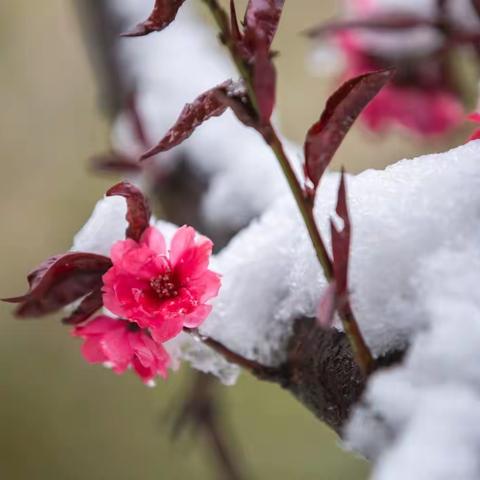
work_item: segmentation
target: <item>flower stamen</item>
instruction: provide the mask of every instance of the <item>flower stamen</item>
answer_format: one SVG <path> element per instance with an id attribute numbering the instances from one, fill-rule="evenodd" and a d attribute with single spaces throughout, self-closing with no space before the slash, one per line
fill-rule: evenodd
<path id="1" fill-rule="evenodd" d="M 174 297 L 178 295 L 178 291 L 176 286 L 170 274 L 166 273 L 155 278 L 150 281 L 150 285 L 159 298 L 165 299 Z"/>

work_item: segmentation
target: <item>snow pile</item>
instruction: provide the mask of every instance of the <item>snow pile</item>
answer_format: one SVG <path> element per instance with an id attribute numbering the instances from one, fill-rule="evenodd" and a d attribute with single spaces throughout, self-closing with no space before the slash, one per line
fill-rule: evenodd
<path id="1" fill-rule="evenodd" d="M 480 168 L 478 164 L 480 142 L 472 142 L 449 152 L 402 161 L 382 171 L 370 170 L 349 178 L 347 182 L 353 232 L 350 282 L 353 307 L 368 343 L 377 355 L 396 347 L 404 346 L 413 332 L 426 325 L 427 319 L 423 306 L 423 297 L 413 281 L 422 259 L 449 244 L 453 235 L 462 235 L 468 238 L 476 237 L 475 225 L 480 214 Z M 282 340 L 286 340 L 293 319 L 301 315 L 313 315 L 321 293 L 326 284 L 301 220 L 290 196 L 284 196 L 257 221 L 238 235 L 218 257 L 219 270 L 224 275 L 222 288 L 211 317 L 204 323 L 204 331 L 244 354 L 268 363 L 279 361 L 283 353 Z M 329 239 L 328 221 L 335 205 L 338 176 L 330 173 L 323 181 L 316 206 L 317 218 L 325 239 Z"/>
<path id="2" fill-rule="evenodd" d="M 414 333 L 428 326 L 431 316 L 426 305 L 428 281 L 419 289 L 419 277 L 431 255 L 443 255 L 442 263 L 449 264 L 455 237 L 480 245 L 479 225 L 480 207 L 480 140 L 447 152 L 403 161 L 381 171 L 370 170 L 347 178 L 349 202 L 353 228 L 351 275 L 352 304 L 365 337 L 375 354 L 404 346 Z M 215 300 L 212 314 L 202 326 L 201 331 L 224 343 L 233 350 L 268 364 L 276 364 L 283 360 L 293 319 L 301 315 L 313 315 L 320 296 L 326 284 L 292 197 L 288 194 L 279 198 L 265 214 L 243 231 L 215 258 L 214 269 L 223 275 L 221 292 Z M 123 236 L 123 229 L 113 225 L 120 218 L 116 209 L 100 205 L 96 210 L 95 228 L 93 218 L 75 240 L 75 249 L 107 253 L 91 242 L 90 232 L 101 230 L 100 239 L 109 244 Z M 329 239 L 328 220 L 335 207 L 338 174 L 328 174 L 322 183 L 316 208 L 317 218 L 325 239 Z M 222 381 L 234 382 L 235 368 L 225 374 L 225 364 L 203 350 L 200 357 L 202 369 L 222 374 Z M 444 286 L 457 276 L 439 275 L 438 282 Z M 476 274 L 477 264 L 472 260 L 465 267 L 471 276 Z M 467 296 L 475 294 L 462 286 Z M 189 357 L 195 365 L 195 355 L 190 352 Z M 441 298 L 440 294 L 431 293 L 432 298 Z M 158 226 L 163 230 L 165 222 Z M 105 198 L 104 203 L 113 201 Z"/>
<path id="3" fill-rule="evenodd" d="M 135 87 L 139 111 L 147 128 L 147 133 L 152 145 L 161 139 L 167 130 L 173 125 L 184 105 L 192 101 L 200 94 L 229 78 L 236 78 L 236 73 L 224 51 L 219 47 L 215 32 L 200 20 L 192 2 L 186 2 L 171 25 L 160 33 L 138 38 L 118 39 L 118 52 L 125 73 Z M 209 189 L 204 198 L 202 209 L 207 221 L 214 227 L 222 226 L 226 229 L 237 229 L 246 225 L 251 218 L 261 213 L 278 194 L 286 188 L 272 153 L 258 134 L 252 130 L 245 128 L 229 110 L 219 119 L 212 119 L 196 131 L 192 137 L 174 151 L 184 153 L 194 170 L 205 174 L 210 180 Z M 110 0 L 110 8 L 120 19 L 125 31 L 148 16 L 152 6 L 151 0 Z M 134 155 L 139 154 L 129 123 L 124 116 L 120 116 L 114 128 L 113 143 L 117 150 Z M 169 168 L 169 160 L 163 156 L 156 161 L 165 162 L 164 168 Z M 291 154 L 298 156 L 296 147 L 288 146 Z"/>
<path id="4" fill-rule="evenodd" d="M 377 480 L 392 480 L 410 478 L 425 480 L 461 479 L 472 480 L 480 478 L 480 462 L 477 455 L 480 444 L 480 367 L 479 359 L 480 343 L 480 293 L 477 287 L 480 283 L 480 253 L 479 249 L 480 231 L 478 219 L 465 218 L 465 223 L 471 223 L 467 232 L 459 232 L 448 245 L 430 255 L 422 261 L 414 281 L 422 301 L 422 307 L 427 323 L 425 330 L 418 334 L 403 365 L 390 371 L 378 374 L 370 384 L 363 406 L 356 412 L 347 431 L 350 445 L 376 461 L 376 468 L 373 478 Z"/>

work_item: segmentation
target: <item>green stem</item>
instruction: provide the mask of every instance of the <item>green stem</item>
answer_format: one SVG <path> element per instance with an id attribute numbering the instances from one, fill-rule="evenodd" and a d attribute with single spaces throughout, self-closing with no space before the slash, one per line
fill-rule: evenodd
<path id="1" fill-rule="evenodd" d="M 314 216 L 313 201 L 308 199 L 298 179 L 286 154 L 281 141 L 271 123 L 269 122 L 265 125 L 261 125 L 257 129 L 274 153 L 278 161 L 294 197 L 303 219 L 319 262 L 326 278 L 329 282 L 333 280 L 334 275 L 332 262 L 326 249 Z M 202 0 L 209 9 L 220 31 L 221 39 L 228 50 L 246 87 L 250 101 L 258 115 L 258 103 L 253 86 L 251 70 L 244 60 L 239 55 L 232 34 L 228 15 L 216 0 Z M 375 362 L 359 328 L 348 299 L 337 310 L 343 324 L 345 333 L 349 340 L 357 362 L 366 376 L 373 370 Z M 232 358 L 234 363 L 241 364 L 243 360 Z M 243 364 L 244 368 L 252 370 L 251 365 Z M 215 349 L 212 343 L 211 347 Z"/>
<path id="2" fill-rule="evenodd" d="M 329 282 L 333 277 L 333 271 L 332 264 L 320 234 L 313 214 L 313 210 L 307 203 L 304 193 L 290 162 L 284 150 L 283 145 L 272 125 L 269 122 L 268 126 L 262 129 L 262 134 L 266 142 L 271 148 L 277 159 L 289 185 L 308 231 L 311 240 L 317 257 L 322 267 L 325 277 Z"/>

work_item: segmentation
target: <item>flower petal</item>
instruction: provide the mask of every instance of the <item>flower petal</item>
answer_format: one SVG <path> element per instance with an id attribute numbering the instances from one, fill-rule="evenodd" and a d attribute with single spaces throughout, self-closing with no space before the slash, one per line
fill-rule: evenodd
<path id="1" fill-rule="evenodd" d="M 167 321 L 165 321 L 160 324 L 150 328 L 150 332 L 153 338 L 156 342 L 161 343 L 165 342 L 175 337 L 182 331 L 183 327 L 183 318 L 178 316 Z"/>
<path id="2" fill-rule="evenodd" d="M 170 261 L 173 268 L 185 251 L 194 246 L 195 230 L 191 227 L 184 225 L 177 230 L 173 237 L 171 241 L 170 248 Z"/>
<path id="3" fill-rule="evenodd" d="M 100 341 L 101 337 L 95 336 L 97 337 L 91 337 L 86 339 L 81 347 L 81 351 L 83 356 L 87 362 L 92 363 L 102 363 L 108 360 L 103 350 Z"/>
<path id="4" fill-rule="evenodd" d="M 195 328 L 202 324 L 207 317 L 211 313 L 212 307 L 211 305 L 199 305 L 193 312 L 189 314 L 184 317 L 184 326 L 191 328 Z"/>
<path id="5" fill-rule="evenodd" d="M 131 239 L 125 239 L 127 240 L 122 240 L 115 242 L 111 248 L 110 253 L 111 260 L 115 264 L 121 262 L 125 254 L 129 251 L 133 249 L 138 248 L 138 243 Z"/>
<path id="6" fill-rule="evenodd" d="M 220 275 L 212 271 L 208 270 L 197 278 L 190 281 L 187 288 L 194 297 L 198 298 L 199 302 L 203 303 L 217 295 L 221 285 Z"/>
<path id="7" fill-rule="evenodd" d="M 162 255 L 166 255 L 166 245 L 164 237 L 160 231 L 154 227 L 148 227 L 142 235 L 140 239 L 140 243 L 147 246 L 151 250 L 157 254 Z"/>

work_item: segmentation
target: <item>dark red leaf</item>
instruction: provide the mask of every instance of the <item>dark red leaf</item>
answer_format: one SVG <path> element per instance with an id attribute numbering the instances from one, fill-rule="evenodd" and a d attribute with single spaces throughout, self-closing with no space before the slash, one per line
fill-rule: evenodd
<path id="1" fill-rule="evenodd" d="M 20 304 L 16 311 L 16 315 L 23 317 L 38 317 L 56 311 L 80 298 L 101 287 L 102 283 L 102 275 L 113 265 L 108 257 L 91 253 L 75 252 L 70 252 L 65 254 L 54 256 L 43 263 L 28 275 L 29 291 L 20 297 L 5 299 L 3 301 Z"/>
<path id="2" fill-rule="evenodd" d="M 245 37 L 257 36 L 258 32 L 262 32 L 266 40 L 267 50 L 269 50 L 278 27 L 284 3 L 284 0 L 249 0 L 246 11 L 244 23 L 245 25 Z"/>
<path id="3" fill-rule="evenodd" d="M 313 184 L 313 196 L 324 172 L 330 163 L 333 156 L 356 119 L 364 108 L 390 79 L 393 75 L 393 70 L 382 70 L 361 75 L 351 79 L 344 83 L 328 100 L 319 121 L 312 126 L 308 132 L 304 146 L 305 162 L 305 175 Z"/>
<path id="4" fill-rule="evenodd" d="M 156 146 L 149 150 L 141 156 L 141 161 L 162 152 L 167 151 L 178 145 L 191 136 L 195 129 L 211 117 L 219 116 L 223 114 L 227 107 L 219 101 L 216 93 L 223 90 L 234 83 L 230 80 L 209 90 L 201 95 L 192 103 L 186 105 L 180 114 L 174 126 L 169 130 L 161 141 Z"/>
<path id="5" fill-rule="evenodd" d="M 127 37 L 143 36 L 156 31 L 160 31 L 167 27 L 175 18 L 178 11 L 184 2 L 186 0 L 155 0 L 154 8 L 151 14 L 147 20 L 139 24 L 130 31 L 122 34 L 122 36 Z"/>
<path id="6" fill-rule="evenodd" d="M 62 320 L 63 323 L 72 325 L 76 325 L 81 323 L 85 321 L 90 317 L 98 310 L 103 306 L 102 292 L 101 289 L 96 289 L 89 294 L 83 299 L 78 307 L 69 315 Z"/>
<path id="7" fill-rule="evenodd" d="M 120 182 L 109 189 L 106 194 L 108 196 L 121 196 L 127 199 L 127 213 L 126 217 L 128 224 L 126 232 L 126 237 L 138 241 L 145 230 L 149 226 L 151 213 L 148 202 L 142 192 L 136 187 L 128 182 Z"/>
<path id="8" fill-rule="evenodd" d="M 232 84 L 225 88 L 218 90 L 215 94 L 219 101 L 232 110 L 240 122 L 249 127 L 254 127 L 258 125 L 257 115 L 251 104 L 246 90 L 243 84 L 239 82 L 232 82 Z"/>
<path id="9" fill-rule="evenodd" d="M 393 12 L 386 15 L 378 15 L 363 19 L 344 20 L 336 21 L 331 21 L 310 29 L 306 31 L 306 35 L 313 38 L 329 35 L 342 31 L 356 29 L 379 30 L 409 30 L 420 27 L 428 27 L 435 28 L 438 26 L 435 20 L 420 17 L 399 12 Z"/>
<path id="10" fill-rule="evenodd" d="M 327 328 L 331 327 L 334 319 L 334 315 L 336 308 L 336 286 L 335 281 L 332 281 L 327 287 L 323 293 L 318 306 L 316 316 L 318 324 L 323 328 Z"/>
<path id="11" fill-rule="evenodd" d="M 342 229 L 337 229 L 332 219 L 331 222 L 331 232 L 333 260 L 333 266 L 337 297 L 337 301 L 346 298 L 348 291 L 348 270 L 350 250 L 351 227 L 350 222 L 347 205 L 345 178 L 344 172 L 342 168 L 340 183 L 338 193 L 336 209 L 336 213 L 343 223 Z"/>
<path id="12" fill-rule="evenodd" d="M 263 124 L 269 121 L 275 105 L 276 89 L 276 72 L 268 48 L 264 35 L 260 34 L 257 38 L 253 64 L 253 86 L 258 107 L 260 119 Z"/>

